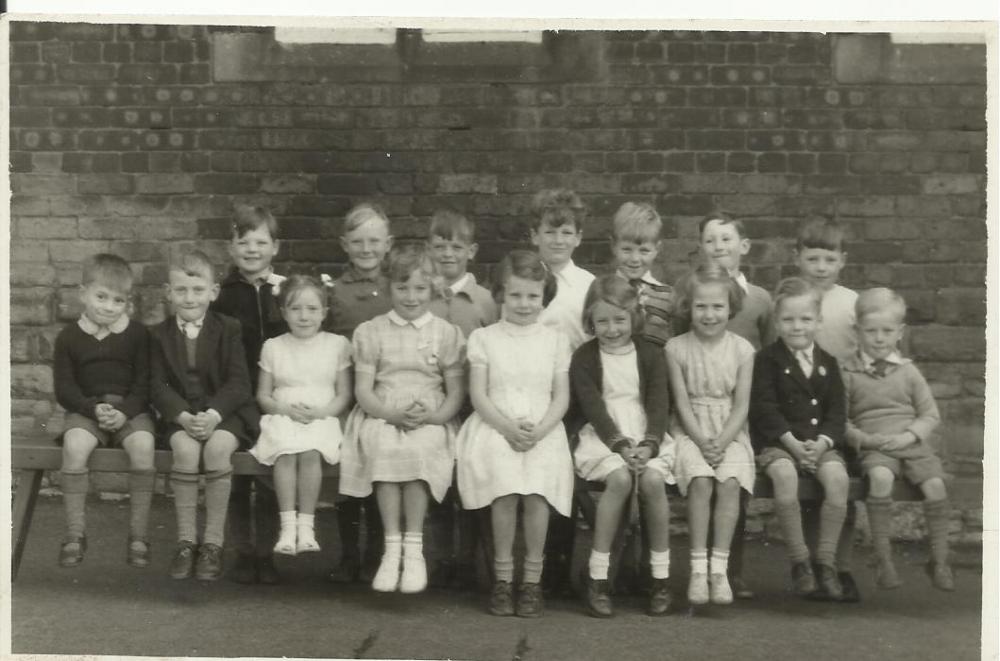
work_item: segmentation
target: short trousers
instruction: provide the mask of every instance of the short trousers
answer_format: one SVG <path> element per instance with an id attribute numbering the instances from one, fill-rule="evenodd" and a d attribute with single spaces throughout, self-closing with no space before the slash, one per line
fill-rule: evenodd
<path id="1" fill-rule="evenodd" d="M 100 447 L 110 447 L 114 448 L 121 447 L 124 440 L 134 433 L 139 432 L 146 432 L 155 436 L 155 425 L 149 414 L 141 413 L 125 422 L 123 426 L 116 431 L 101 430 L 96 420 L 72 411 L 65 416 L 64 433 L 73 429 L 82 429 L 97 438 Z"/>
<path id="2" fill-rule="evenodd" d="M 777 460 L 782 459 L 787 459 L 793 463 L 797 468 L 800 474 L 807 474 L 807 471 L 803 469 L 789 452 L 782 448 L 771 446 L 761 451 L 756 460 L 756 464 L 759 472 L 766 472 L 766 468 Z M 838 450 L 828 450 L 820 456 L 816 466 L 819 466 L 825 463 L 833 462 L 841 464 L 846 470 L 847 464 L 844 458 Z"/>
<path id="3" fill-rule="evenodd" d="M 902 475 L 911 484 L 919 485 L 932 478 L 945 479 L 945 474 L 941 461 L 925 442 L 921 441 L 902 452 L 905 456 L 891 456 L 878 451 L 867 451 L 861 453 L 860 466 L 866 475 L 873 467 L 884 467 L 890 470 L 897 479 Z"/>

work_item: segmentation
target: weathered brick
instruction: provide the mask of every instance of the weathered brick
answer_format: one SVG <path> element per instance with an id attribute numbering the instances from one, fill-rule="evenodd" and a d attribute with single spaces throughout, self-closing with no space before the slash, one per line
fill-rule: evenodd
<path id="1" fill-rule="evenodd" d="M 896 209 L 899 214 L 903 216 L 946 216 L 950 214 L 950 206 L 947 198 L 939 196 L 899 196 L 896 202 Z"/>
<path id="2" fill-rule="evenodd" d="M 949 288 L 936 291 L 935 314 L 935 320 L 940 323 L 950 325 L 968 325 L 985 324 L 986 314 L 986 289 L 965 289 Z"/>
<path id="3" fill-rule="evenodd" d="M 63 83 L 90 84 L 106 83 L 116 79 L 115 65 L 109 64 L 93 64 L 62 64 L 58 70 L 58 80 Z"/>
<path id="4" fill-rule="evenodd" d="M 82 41 L 87 40 L 104 41 L 108 41 L 112 40 L 114 32 L 114 26 L 109 24 L 83 23 L 60 23 L 52 25 L 53 35 L 61 41 Z"/>
<path id="5" fill-rule="evenodd" d="M 40 48 L 38 43 L 30 42 L 11 42 L 10 49 L 10 61 L 13 63 L 35 63 L 40 61 Z"/>
<path id="6" fill-rule="evenodd" d="M 131 61 L 132 55 L 132 44 L 128 42 L 108 42 L 103 44 L 102 61 L 110 63 L 126 63 Z"/>
<path id="7" fill-rule="evenodd" d="M 178 71 L 176 65 L 164 64 L 124 64 L 119 67 L 117 74 L 118 83 L 125 84 L 151 85 L 174 84 L 178 82 Z M 137 52 L 140 46 L 136 45 Z"/>
<path id="8" fill-rule="evenodd" d="M 106 194 L 115 195 L 132 193 L 132 175 L 120 174 L 101 173 L 103 174 L 80 174 L 77 178 L 78 192 L 82 194 Z"/>
<path id="9" fill-rule="evenodd" d="M 921 182 L 922 188 L 921 192 L 925 194 L 939 194 L 948 195 L 979 192 L 985 190 L 985 178 L 974 174 L 954 175 L 935 175 L 922 178 Z"/>
<path id="10" fill-rule="evenodd" d="M 55 272 L 51 265 L 44 263 L 20 263 L 14 258 L 12 267 L 10 270 L 10 280 L 11 286 L 27 287 L 46 286 L 50 286 L 55 284 Z"/>
<path id="11" fill-rule="evenodd" d="M 870 196 L 856 197 L 852 196 L 838 199 L 836 206 L 838 213 L 845 216 L 889 216 L 895 209 L 895 201 L 893 197 L 885 196 Z"/>
<path id="12" fill-rule="evenodd" d="M 41 86 L 39 87 L 29 87 L 23 91 L 19 100 L 22 105 L 35 106 L 80 105 L 80 89 L 75 86 Z"/>
<path id="13" fill-rule="evenodd" d="M 21 288 L 10 288 L 10 322 L 12 326 L 35 326 L 53 323 L 53 297 L 51 288 L 47 287 Z"/>
<path id="14" fill-rule="evenodd" d="M 20 364 L 12 365 L 10 374 L 11 384 L 11 396 L 21 398 L 33 398 L 51 396 L 53 392 L 53 374 L 51 368 L 46 365 L 29 365 Z"/>
<path id="15" fill-rule="evenodd" d="M 47 175 L 39 174 L 14 174 L 10 176 L 11 191 L 17 194 L 41 196 L 46 195 L 72 194 L 76 192 L 76 177 L 64 174 Z"/>
<path id="16" fill-rule="evenodd" d="M 166 194 L 189 193 L 194 192 L 194 180 L 191 174 L 150 174 L 148 175 L 140 175 L 135 177 L 135 185 L 136 193 L 143 194 Z"/>
<path id="17" fill-rule="evenodd" d="M 148 172 L 151 154 L 147 153 L 123 153 L 121 156 L 121 168 L 122 172 Z"/>
<path id="18" fill-rule="evenodd" d="M 493 194 L 497 193 L 497 177 L 493 175 L 449 174 L 442 174 L 439 179 L 438 193 L 482 193 Z"/>

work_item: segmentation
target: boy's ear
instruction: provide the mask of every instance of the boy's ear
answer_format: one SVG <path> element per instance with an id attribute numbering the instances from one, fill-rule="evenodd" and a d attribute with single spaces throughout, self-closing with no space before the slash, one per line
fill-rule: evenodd
<path id="1" fill-rule="evenodd" d="M 478 243 L 473 242 L 468 245 L 469 260 L 473 260 L 477 253 L 479 248 Z"/>
<path id="2" fill-rule="evenodd" d="M 342 235 L 342 236 L 339 237 L 339 241 L 341 246 L 345 253 L 347 252 L 348 244 L 346 237 Z"/>
<path id="3" fill-rule="evenodd" d="M 274 240 L 274 253 L 272 257 L 277 255 L 280 251 L 280 244 L 281 246 L 280 240 Z"/>
<path id="4" fill-rule="evenodd" d="M 394 237 L 390 234 L 387 238 L 386 243 L 387 246 L 386 251 L 387 253 L 392 249 L 394 241 Z"/>
<path id="5" fill-rule="evenodd" d="M 218 283 L 214 283 L 211 289 L 211 296 L 210 300 L 215 302 L 220 292 L 220 286 Z"/>
<path id="6" fill-rule="evenodd" d="M 751 243 L 748 238 L 744 238 L 740 240 L 740 252 L 741 256 L 747 255 L 751 247 Z"/>

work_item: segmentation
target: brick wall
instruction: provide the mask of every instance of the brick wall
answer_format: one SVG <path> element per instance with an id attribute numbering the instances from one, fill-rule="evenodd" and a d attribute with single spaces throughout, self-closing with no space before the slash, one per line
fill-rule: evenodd
<path id="1" fill-rule="evenodd" d="M 733 32 L 547 32 L 542 44 L 425 44 L 417 31 L 400 31 L 395 46 L 282 46 L 267 28 L 12 23 L 11 28 L 11 302 L 13 433 L 60 429 L 61 415 L 53 403 L 49 366 L 55 332 L 78 314 L 74 301 L 81 257 L 104 249 L 131 259 L 139 275 L 138 315 L 148 323 L 162 317 L 163 262 L 172 250 L 197 244 L 225 262 L 226 216 L 234 200 L 267 203 L 280 215 L 284 237 L 279 269 L 340 270 L 344 257 L 336 241 L 343 212 L 359 198 L 379 197 L 387 204 L 399 237 L 420 237 L 426 216 L 445 203 L 474 216 L 480 233 L 479 274 L 525 237 L 525 212 L 531 194 L 542 186 L 570 185 L 585 197 L 592 210 L 578 262 L 606 269 L 608 218 L 621 201 L 653 201 L 665 219 L 664 277 L 675 278 L 688 263 L 700 215 L 719 205 L 745 219 L 754 242 L 747 269 L 752 280 L 768 287 L 788 273 L 795 222 L 813 212 L 836 215 L 853 234 L 843 281 L 849 286 L 890 285 L 902 291 L 911 306 L 912 349 L 932 384 L 944 417 L 943 452 L 953 473 L 981 476 L 984 398 L 986 79 L 984 45 L 894 45 L 887 35 Z"/>

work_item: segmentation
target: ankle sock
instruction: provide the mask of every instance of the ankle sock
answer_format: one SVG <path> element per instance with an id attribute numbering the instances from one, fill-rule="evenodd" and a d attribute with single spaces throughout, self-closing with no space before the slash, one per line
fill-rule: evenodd
<path id="1" fill-rule="evenodd" d="M 133 538 L 143 540 L 147 537 L 149 514 L 152 499 L 155 480 L 155 471 L 149 470 L 132 470 L 129 474 L 130 508 L 130 533 Z"/>
<path id="2" fill-rule="evenodd" d="M 822 565 L 835 566 L 836 551 L 846 514 L 846 506 L 833 504 L 824 500 L 820 510 L 820 522 L 816 553 L 816 561 Z"/>
<path id="3" fill-rule="evenodd" d="M 404 556 L 418 556 L 422 557 L 423 553 L 423 532 L 405 532 L 403 536 L 402 547 Z"/>
<path id="4" fill-rule="evenodd" d="M 670 558 L 670 549 L 663 551 L 650 550 L 650 563 L 652 578 L 657 580 L 669 578 Z"/>
<path id="5" fill-rule="evenodd" d="M 198 483 L 199 477 L 197 473 L 173 470 L 170 475 L 171 488 L 173 492 L 177 521 L 177 527 L 178 541 L 197 542 L 197 517 Z"/>
<path id="6" fill-rule="evenodd" d="M 690 556 L 690 570 L 691 574 L 708 574 L 708 553 L 707 549 L 692 549 Z"/>
<path id="7" fill-rule="evenodd" d="M 513 581 L 513 576 L 514 562 L 512 558 L 503 559 L 495 558 L 494 561 L 494 575 L 496 581 L 504 581 L 509 583 Z"/>
<path id="8" fill-rule="evenodd" d="M 938 500 L 925 500 L 923 505 L 930 544 L 931 557 L 934 562 L 940 564 L 948 564 L 949 558 L 949 544 L 948 535 L 950 508 L 949 500 L 946 498 Z"/>
<path id="9" fill-rule="evenodd" d="M 598 552 L 592 549 L 588 563 L 588 569 L 590 578 L 594 580 L 606 580 L 608 576 L 610 561 L 610 552 Z"/>
<path id="10" fill-rule="evenodd" d="M 224 469 L 205 472 L 205 496 L 206 518 L 204 542 L 215 544 L 221 547 L 223 545 L 226 517 L 231 487 L 232 468 L 228 467 Z"/>
<path id="11" fill-rule="evenodd" d="M 709 564 L 709 573 L 715 575 L 721 574 L 726 576 L 728 572 L 728 562 L 730 553 L 727 549 L 712 548 Z"/>
<path id="12" fill-rule="evenodd" d="M 68 471 L 64 470 L 60 472 L 60 486 L 63 492 L 67 527 L 67 539 L 83 537 L 85 530 L 85 513 L 86 497 L 89 490 L 89 470 L 85 469 L 78 471 Z"/>
<path id="13" fill-rule="evenodd" d="M 533 559 L 525 557 L 524 568 L 523 583 L 539 583 L 542 575 L 544 560 L 544 558 Z"/>
<path id="14" fill-rule="evenodd" d="M 801 562 L 809 560 L 809 550 L 805 543 L 802 525 L 801 509 L 798 500 L 785 501 L 775 500 L 774 504 L 775 512 L 785 540 L 786 550 L 792 562 Z"/>
<path id="15" fill-rule="evenodd" d="M 383 557 L 392 557 L 390 556 L 400 557 L 402 550 L 402 536 L 397 534 L 395 535 L 390 535 L 386 534 L 384 538 L 384 553 Z"/>

